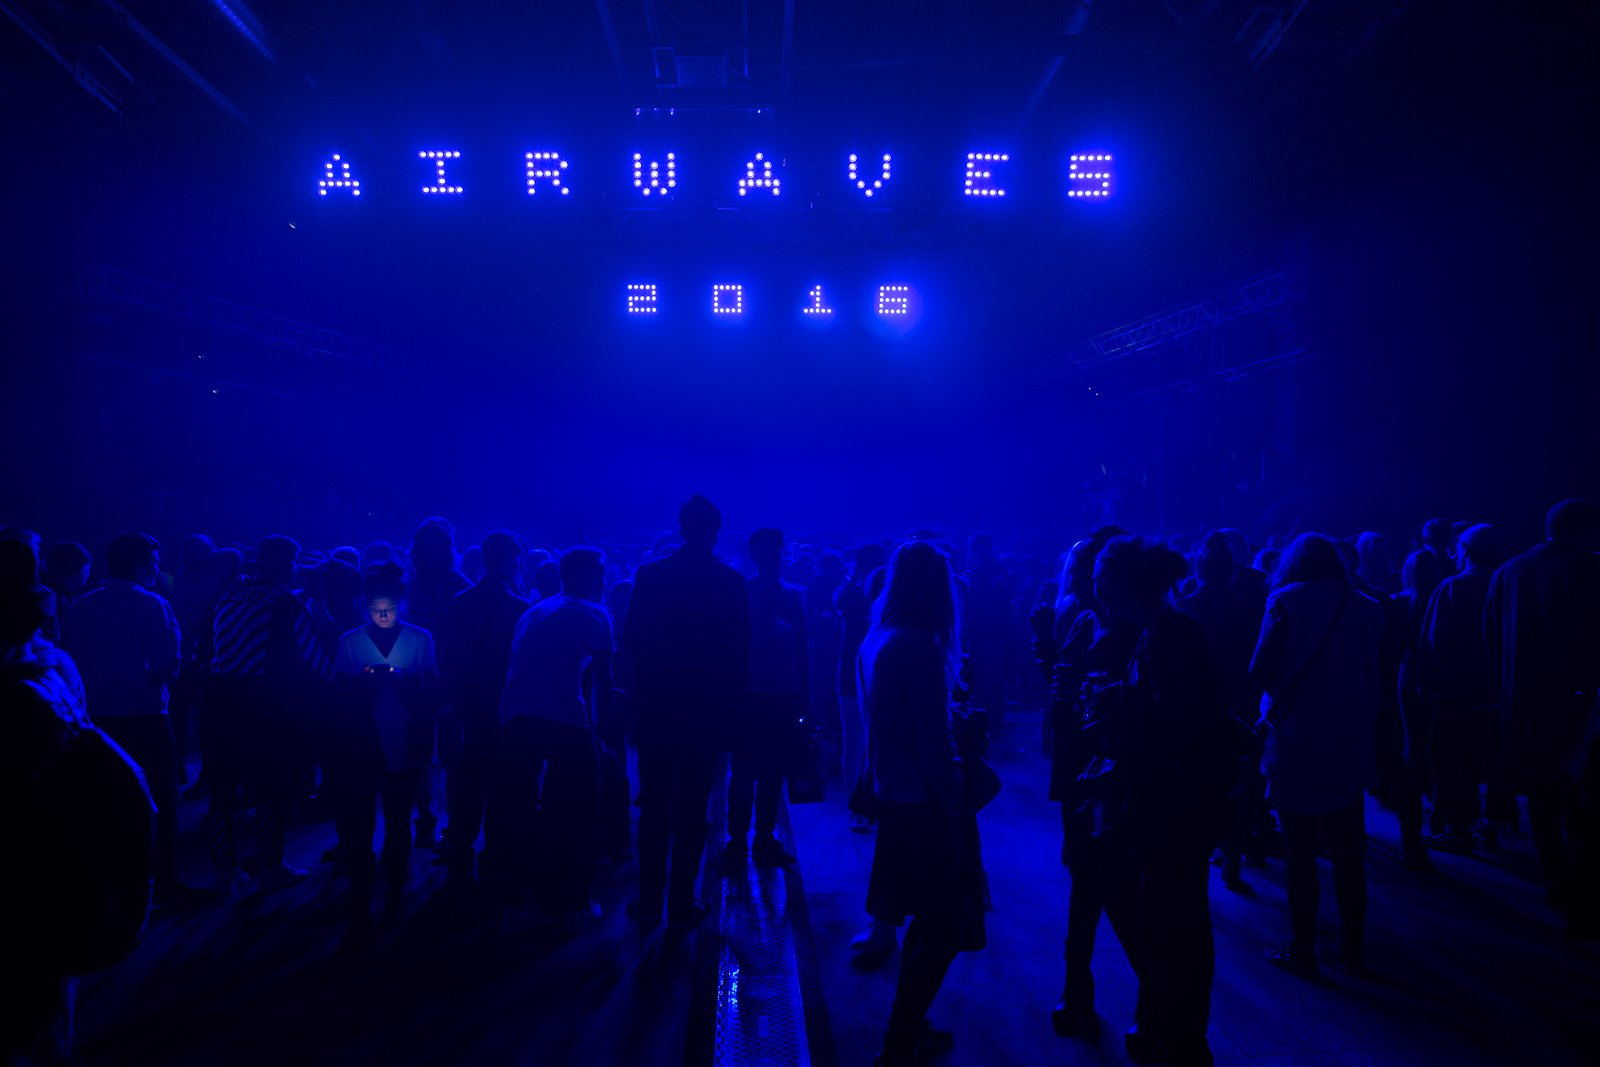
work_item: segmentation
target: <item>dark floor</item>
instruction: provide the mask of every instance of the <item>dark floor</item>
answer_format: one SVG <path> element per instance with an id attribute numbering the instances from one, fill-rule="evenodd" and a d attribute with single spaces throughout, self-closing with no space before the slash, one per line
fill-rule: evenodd
<path id="1" fill-rule="evenodd" d="M 1376 977 L 1359 982 L 1336 971 L 1313 983 L 1276 971 L 1262 960 L 1263 949 L 1287 937 L 1282 862 L 1245 870 L 1248 893 L 1230 893 L 1214 878 L 1210 898 L 1218 961 L 1209 1038 L 1219 1063 L 1284 1064 L 1600 1064 L 1600 945 L 1571 945 L 1536 887 L 1531 841 L 1518 835 L 1493 859 L 1437 855 L 1437 872 L 1418 876 L 1401 867 L 1395 817 L 1369 805 L 1369 963 Z M 1103 921 L 1095 956 L 1098 1005 L 1107 1027 L 1097 1047 L 1054 1037 L 1048 1016 L 1060 993 L 1067 875 L 1059 863 L 1060 827 L 1057 807 L 1045 800 L 1047 762 L 1039 754 L 1039 718 L 1016 715 L 990 751 L 1006 787 L 980 818 L 993 901 L 987 950 L 959 958 L 935 1007 L 933 1020 L 958 1036 L 946 1065 L 1125 1063 L 1119 1035 L 1131 1020 L 1135 989 L 1125 956 Z M 847 941 L 860 929 L 872 838 L 848 832 L 844 811 L 831 804 L 790 808 L 835 1044 L 843 1067 L 866 1065 L 880 1042 L 892 994 L 894 959 L 875 974 L 853 970 Z M 1329 935 L 1334 934 L 1331 892 L 1324 873 L 1323 913 Z"/>
<path id="2" fill-rule="evenodd" d="M 183 914 L 157 913 L 139 951 L 118 968 L 83 981 L 79 1002 L 80 1055 L 86 1064 L 655 1064 L 733 1062 L 717 1016 L 717 960 L 743 962 L 746 989 L 754 991 L 754 956 L 740 960 L 739 907 L 758 907 L 788 927 L 774 956 L 802 972 L 792 983 L 774 972 L 774 1002 L 808 991 L 803 1021 L 814 1062 L 865 1066 L 878 1046 L 892 991 L 894 960 L 870 974 L 854 970 L 847 942 L 859 929 L 872 838 L 850 833 L 837 795 L 825 804 L 789 808 L 799 877 L 767 874 L 736 880 L 720 913 L 727 939 L 712 925 L 687 939 L 639 933 L 621 913 L 637 879 L 632 863 L 601 879 L 602 919 L 568 940 L 533 925 L 503 928 L 476 895 L 445 893 L 442 874 L 418 854 L 405 920 L 383 928 L 365 953 L 340 952 L 341 888 L 316 861 L 332 835 L 325 823 L 299 827 L 290 840 L 290 859 L 314 871 L 307 883 L 257 903 L 236 901 Z M 1313 983 L 1268 968 L 1260 952 L 1285 934 L 1281 863 L 1245 870 L 1250 892 L 1235 895 L 1213 881 L 1212 905 L 1218 960 L 1210 1039 L 1220 1062 L 1347 1064 L 1593 1064 L 1600 1061 L 1600 947 L 1569 945 L 1535 884 L 1530 842 L 1517 836 L 1492 858 L 1438 856 L 1438 872 L 1420 877 L 1399 866 L 1393 817 L 1370 810 L 1370 963 L 1378 977 L 1360 982 L 1335 972 Z M 935 1008 L 935 1020 L 958 1035 L 949 1066 L 1124 1062 L 1118 1035 L 1131 1018 L 1134 985 L 1115 937 L 1103 926 L 1095 969 L 1107 1035 L 1095 1048 L 1054 1038 L 1047 1017 L 1059 991 L 1066 875 L 1059 864 L 1059 815 L 1045 797 L 1036 716 L 1015 716 L 990 753 L 1007 785 L 981 819 L 993 899 L 988 950 L 959 959 Z M 185 853 L 191 880 L 206 878 L 203 860 Z M 198 821 L 199 805 L 184 805 L 185 826 Z M 721 1022 L 738 1021 L 724 996 Z"/>
<path id="3" fill-rule="evenodd" d="M 361 951 L 342 951 L 344 887 L 317 858 L 333 839 L 330 825 L 316 822 L 291 834 L 288 861 L 313 871 L 306 883 L 259 901 L 236 899 L 178 914 L 156 912 L 139 950 L 117 969 L 83 980 L 78 1001 L 79 1051 L 84 1064 L 197 1065 L 293 1064 L 677 1064 L 684 1061 L 692 1016 L 708 1031 L 714 1024 L 711 1002 L 691 1008 L 695 974 L 705 974 L 704 938 L 643 934 L 622 912 L 638 885 L 633 863 L 603 876 L 598 886 L 603 917 L 568 939 L 533 918 L 510 927 L 498 922 L 480 894 L 447 891 L 442 870 L 431 866 L 429 853 L 414 855 L 405 917 L 377 925 L 375 943 Z M 186 876 L 198 884 L 209 877 L 203 859 L 186 855 Z M 184 804 L 184 824 L 196 823 L 204 806 Z"/>

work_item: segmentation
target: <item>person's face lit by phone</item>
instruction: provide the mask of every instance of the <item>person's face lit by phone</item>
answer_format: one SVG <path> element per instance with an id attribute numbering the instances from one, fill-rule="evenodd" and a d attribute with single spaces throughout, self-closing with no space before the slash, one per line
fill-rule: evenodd
<path id="1" fill-rule="evenodd" d="M 399 605 L 394 599 L 386 597 L 376 597 L 369 601 L 368 606 L 369 615 L 373 624 L 380 629 L 389 629 L 395 627 L 399 620 Z"/>

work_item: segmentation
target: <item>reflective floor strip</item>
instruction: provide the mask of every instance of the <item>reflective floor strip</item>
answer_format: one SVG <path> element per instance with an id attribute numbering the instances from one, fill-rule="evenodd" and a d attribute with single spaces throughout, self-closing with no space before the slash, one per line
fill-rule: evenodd
<path id="1" fill-rule="evenodd" d="M 782 869 L 758 868 L 750 863 L 724 880 L 720 916 L 722 942 L 717 991 L 717 1030 L 714 1063 L 719 1067 L 812 1067 L 790 907 L 790 876 Z"/>

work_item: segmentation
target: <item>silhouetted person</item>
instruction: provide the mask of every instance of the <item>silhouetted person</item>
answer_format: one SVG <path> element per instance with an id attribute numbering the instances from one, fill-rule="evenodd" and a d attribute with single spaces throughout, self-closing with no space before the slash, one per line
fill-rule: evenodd
<path id="1" fill-rule="evenodd" d="M 1011 631 L 1011 580 L 1004 567 L 995 555 L 992 536 L 978 532 L 969 539 L 963 642 L 970 659 L 973 705 L 988 712 L 990 727 L 997 728 L 1003 723 L 1007 698 L 1006 679 Z"/>
<path id="2" fill-rule="evenodd" d="M 1062 571 L 1058 584 L 1053 631 L 1055 639 L 1051 652 L 1065 645 L 1070 630 L 1084 613 L 1093 609 L 1093 566 L 1100 551 L 1112 538 L 1125 535 L 1126 531 L 1112 524 L 1097 529 L 1085 540 L 1075 543 L 1063 559 Z M 1052 657 L 1041 661 L 1047 671 L 1054 665 Z"/>
<path id="3" fill-rule="evenodd" d="M 45 587 L 34 586 L 0 598 L 0 810 L 23 815 L 13 823 L 9 848 L 14 858 L 0 882 L 0 983 L 5 999 L 0 1015 L 0 1061 L 9 1064 L 66 1064 L 73 1050 L 75 977 L 113 965 L 132 951 L 144 925 L 150 897 L 153 806 L 138 768 L 118 746 L 88 722 L 80 702 L 54 668 L 35 656 L 35 636 L 47 620 Z"/>
<path id="4" fill-rule="evenodd" d="M 601 859 L 618 865 L 633 857 L 631 814 L 633 792 L 627 763 L 627 738 L 632 734 L 635 724 L 633 695 L 634 681 L 631 659 L 620 647 L 613 656 L 612 671 L 614 690 L 611 710 L 602 726 L 600 751 L 601 779 L 600 791 Z M 631 576 L 618 578 L 607 587 L 605 604 L 615 627 L 626 616 L 634 585 Z"/>
<path id="5" fill-rule="evenodd" d="M 820 555 L 816 574 L 803 589 L 809 659 L 806 715 L 826 736 L 826 741 L 836 752 L 841 748 L 843 725 L 839 718 L 838 687 L 838 660 L 843 628 L 834 603 L 835 592 L 844 584 L 846 573 L 842 557 L 838 553 L 830 551 Z"/>
<path id="6" fill-rule="evenodd" d="M 386 887 L 385 908 L 392 915 L 399 910 L 412 850 L 412 816 L 420 789 L 417 779 L 426 774 L 432 749 L 433 718 L 438 706 L 437 659 L 432 634 L 400 618 L 406 590 L 397 564 L 378 564 L 366 576 L 365 591 L 369 621 L 342 636 L 335 664 L 341 706 L 336 711 L 347 727 L 339 834 L 352 882 L 352 906 L 357 924 L 364 919 L 376 871 L 381 868 Z M 385 836 L 380 860 L 375 865 L 372 850 L 376 807 L 382 803 Z"/>
<path id="7" fill-rule="evenodd" d="M 1233 581 L 1235 566 L 1226 536 L 1216 531 L 1204 538 L 1195 563 L 1197 590 L 1181 599 L 1178 608 L 1200 624 L 1219 672 L 1229 714 L 1241 724 L 1237 737 L 1254 738 L 1247 730 L 1259 716 L 1259 692 L 1250 685 L 1249 667 L 1261 621 L 1261 610 L 1247 602 L 1237 591 Z M 1221 864 L 1224 883 L 1231 888 L 1239 888 L 1244 853 L 1260 856 L 1259 842 L 1270 826 L 1270 815 L 1265 802 L 1265 783 L 1259 774 L 1260 745 L 1252 739 L 1248 747 L 1248 766 L 1241 766 L 1221 847 Z"/>
<path id="8" fill-rule="evenodd" d="M 132 532 L 113 539 L 106 554 L 109 583 L 81 597 L 71 608 L 66 619 L 66 643 L 80 670 L 97 725 L 114 739 L 142 769 L 158 811 L 155 865 L 157 902 L 178 904 L 189 897 L 188 889 L 179 881 L 176 851 L 178 770 L 175 741 L 168 712 L 169 687 L 179 675 L 182 643 L 176 616 L 168 602 L 153 591 L 159 571 L 159 545 L 148 535 Z"/>
<path id="9" fill-rule="evenodd" d="M 459 877 L 472 871 L 475 843 L 482 828 L 490 770 L 495 754 L 500 699 L 510 661 L 513 637 L 518 621 L 530 606 L 518 592 L 524 547 L 514 534 L 497 530 L 484 540 L 481 553 L 485 576 L 475 585 L 451 598 L 438 644 L 446 696 L 456 710 L 463 729 L 462 753 L 447 782 L 450 820 L 445 832 L 449 872 Z"/>
<path id="10" fill-rule="evenodd" d="M 1379 693 L 1379 659 L 1385 612 L 1375 601 L 1354 589 L 1334 543 L 1317 534 L 1304 534 L 1287 547 L 1281 560 L 1251 667 L 1251 678 L 1266 692 L 1264 769 L 1271 804 L 1278 811 L 1285 841 L 1292 941 L 1268 953 L 1268 961 L 1305 975 L 1316 971 L 1317 859 L 1320 834 L 1333 865 L 1334 890 L 1340 917 L 1343 965 L 1361 968 L 1366 902 L 1364 863 L 1364 792 L 1376 780 L 1375 734 Z"/>
<path id="11" fill-rule="evenodd" d="M 746 689 L 751 641 L 748 596 L 743 577 L 712 554 L 721 525 L 720 511 L 698 494 L 683 505 L 678 516 L 684 546 L 639 568 L 623 631 L 623 645 L 634 662 L 639 784 L 640 897 L 630 912 L 646 926 L 659 922 L 664 896 L 669 923 L 682 929 L 699 924 L 705 909 L 695 898 L 696 880 L 704 849 L 707 811 L 718 751 L 725 747 L 726 728 Z"/>
<path id="12" fill-rule="evenodd" d="M 884 566 L 886 556 L 882 544 L 870 541 L 856 550 L 849 575 L 833 596 L 841 627 L 840 655 L 837 669 L 842 740 L 842 773 L 846 800 L 851 795 L 864 768 L 865 758 L 865 727 L 857 688 L 856 661 L 860 646 L 871 626 L 871 603 L 866 588 L 867 576 Z M 867 832 L 870 827 L 868 818 L 852 811 L 849 816 L 850 829 L 857 832 Z"/>
<path id="13" fill-rule="evenodd" d="M 1487 780 L 1498 709 L 1498 679 L 1483 623 L 1491 577 L 1499 560 L 1492 528 L 1481 524 L 1465 530 L 1457 543 L 1456 571 L 1434 590 L 1421 626 L 1416 665 L 1416 681 L 1420 700 L 1430 709 L 1432 727 L 1426 756 L 1436 790 L 1436 809 L 1445 825 L 1429 842 L 1430 847 L 1455 852 L 1471 852 L 1481 809 L 1479 785 Z"/>
<path id="14" fill-rule="evenodd" d="M 1249 665 L 1260 624 L 1260 611 L 1241 597 L 1234 584 L 1235 562 L 1226 537 L 1218 531 L 1204 538 L 1195 563 L 1196 590 L 1179 601 L 1179 609 L 1201 624 L 1220 672 L 1231 715 L 1255 714 L 1248 677 Z"/>
<path id="15" fill-rule="evenodd" d="M 1451 525 L 1442 518 L 1431 518 L 1422 527 L 1421 544 L 1407 558 L 1402 568 L 1402 578 L 1407 567 L 1414 568 L 1416 586 L 1427 591 L 1429 597 L 1440 583 L 1456 572 L 1454 557 L 1454 538 Z"/>
<path id="16" fill-rule="evenodd" d="M 216 608 L 223 595 L 239 587 L 244 564 L 243 555 L 237 548 L 225 547 L 214 550 L 210 559 L 211 583 L 211 597 L 201 615 L 203 622 L 198 632 L 192 635 L 194 642 L 189 654 L 194 658 L 190 671 L 195 679 L 193 689 L 202 763 L 195 782 L 185 794 L 188 799 L 203 799 L 212 793 L 209 755 L 217 743 L 219 725 L 231 712 L 218 710 L 219 701 L 210 676 L 214 655 L 215 627 L 214 623 Z"/>
<path id="17" fill-rule="evenodd" d="M 454 542 L 454 528 L 445 518 L 435 516 L 426 519 L 415 529 L 411 551 L 411 572 L 405 608 L 408 618 L 431 634 L 437 632 L 443 624 L 446 609 L 451 598 L 468 588 L 470 583 L 460 569 Z M 431 773 L 418 777 L 417 817 L 415 831 L 418 848 L 438 848 L 442 843 L 437 829 L 438 821 L 433 809 Z M 437 753 L 448 777 L 462 746 L 462 727 L 453 710 L 447 706 L 440 711 L 436 725 Z"/>
<path id="18" fill-rule="evenodd" d="M 92 559 L 89 552 L 82 545 L 75 542 L 60 542 L 50 546 L 45 555 L 43 582 L 55 595 L 58 611 L 65 612 L 88 588 Z"/>
<path id="19" fill-rule="evenodd" d="M 1394 568 L 1393 554 L 1388 537 L 1373 531 L 1365 531 L 1356 539 L 1356 549 L 1358 560 L 1358 573 L 1364 582 L 1386 594 L 1393 594 L 1399 589 Z"/>
<path id="20" fill-rule="evenodd" d="M 541 600 L 559 595 L 561 589 L 561 581 L 559 565 L 556 560 L 544 560 L 535 568 L 533 584 L 537 599 Z"/>
<path id="21" fill-rule="evenodd" d="M 1060 1036 L 1092 1036 L 1100 1030 L 1094 1007 L 1094 986 L 1091 962 L 1103 906 L 1103 891 L 1094 854 L 1088 842 L 1093 821 L 1077 788 L 1077 778 L 1093 755 L 1082 728 L 1096 692 L 1124 681 L 1139 631 L 1126 621 L 1113 625 L 1095 599 L 1093 587 L 1095 560 L 1102 547 L 1124 531 L 1107 525 L 1071 547 L 1063 560 L 1062 576 L 1066 592 L 1059 590 L 1052 610 L 1034 613 L 1035 655 L 1051 683 L 1045 719 L 1045 742 L 1051 761 L 1047 798 L 1060 804 L 1063 831 L 1062 860 L 1070 873 L 1063 993 L 1052 1014 L 1053 1027 Z"/>
<path id="22" fill-rule="evenodd" d="M 1600 688 L 1600 511 L 1585 500 L 1564 500 L 1547 514 L 1545 541 L 1504 564 L 1492 578 L 1486 609 L 1487 639 L 1499 672 L 1503 722 L 1500 739 L 1501 773 L 1510 789 L 1527 797 L 1530 819 L 1549 898 L 1565 915 L 1573 932 L 1593 936 L 1600 924 L 1600 851 L 1591 812 L 1585 810 L 1575 770 L 1594 720 L 1596 695 Z"/>
<path id="23" fill-rule="evenodd" d="M 593 548 L 573 548 L 560 557 L 562 590 L 530 607 L 516 625 L 506 683 L 499 702 L 500 733 L 496 741 L 485 827 L 484 874 L 509 902 L 531 891 L 532 902 L 568 923 L 590 914 L 592 878 L 599 851 L 597 740 L 609 709 L 612 691 L 611 658 L 615 647 L 612 622 L 603 605 L 605 569 L 601 554 Z"/>
<path id="24" fill-rule="evenodd" d="M 928 1023 L 928 1012 L 957 953 L 985 947 L 984 882 L 976 817 L 968 802 L 954 738 L 950 702 L 960 659 L 953 577 L 944 554 L 928 542 L 910 542 L 897 549 L 889 567 L 887 584 L 859 657 L 859 688 L 868 729 L 868 765 L 880 818 L 867 897 L 868 913 L 886 921 L 910 916 L 885 1042 L 877 1062 L 885 1067 L 921 1062 L 926 1055 L 952 1047 L 954 1038 Z"/>
<path id="25" fill-rule="evenodd" d="M 58 644 L 60 639 L 60 612 L 56 595 L 50 588 L 42 583 L 43 561 L 42 539 L 31 530 L 18 527 L 0 528 L 0 598 L 21 596 L 31 600 L 38 599 L 46 618 L 39 629 L 42 636 L 49 641 Z M 42 590 L 42 597 L 35 594 L 34 589 Z"/>
<path id="26" fill-rule="evenodd" d="M 213 629 L 210 695 L 216 729 L 207 753 L 212 779 L 212 800 L 207 829 L 215 863 L 225 884 L 240 884 L 233 818 L 242 800 L 266 810 L 264 839 L 251 867 L 261 892 L 269 892 L 304 878 L 305 872 L 284 862 L 283 848 L 298 758 L 308 732 L 307 716 L 317 714 L 333 664 L 318 639 L 316 618 L 309 605 L 293 588 L 300 545 L 288 537 L 276 535 L 264 538 L 256 554 L 255 574 L 225 590 L 216 607 Z"/>
<path id="27" fill-rule="evenodd" d="M 202 534 L 192 534 L 182 539 L 179 564 L 172 583 L 171 601 L 183 638 L 182 664 L 169 701 L 169 712 L 176 741 L 178 778 L 181 785 L 186 780 L 192 722 L 197 717 L 203 702 L 209 660 L 207 656 L 212 615 L 217 593 L 214 559 L 216 549 L 210 538 Z"/>
<path id="28" fill-rule="evenodd" d="M 751 857 L 760 866 L 783 866 L 792 860 L 776 838 L 776 824 L 787 764 L 797 736 L 797 723 L 808 714 L 810 671 L 807 609 L 801 590 L 781 579 L 783 534 L 777 529 L 759 529 L 750 536 L 749 553 L 759 572 L 747 580 L 751 639 L 748 689 L 730 725 L 731 771 L 727 795 L 727 841 L 721 854 L 724 867 L 732 870 Z M 755 837 L 750 841 L 753 814 Z"/>
<path id="29" fill-rule="evenodd" d="M 1134 1062 L 1208 1064 L 1212 1059 L 1206 1038 L 1214 960 L 1207 894 L 1210 851 L 1222 824 L 1225 791 L 1234 770 L 1228 757 L 1228 715 L 1221 681 L 1203 631 L 1194 620 L 1170 608 L 1170 593 L 1188 569 L 1181 555 L 1130 537 L 1108 542 L 1095 563 L 1094 594 L 1111 627 L 1138 632 L 1121 684 L 1100 688 L 1083 723 L 1084 745 L 1091 755 L 1076 784 L 1091 822 L 1076 846 L 1087 851 L 1076 869 L 1090 868 L 1100 886 L 1103 908 L 1140 982 L 1134 1022 L 1126 1037 L 1127 1051 Z"/>
<path id="30" fill-rule="evenodd" d="M 1423 622 L 1431 598 L 1444 572 L 1428 555 L 1412 553 L 1401 568 L 1401 590 L 1391 598 L 1395 626 L 1402 627 L 1394 638 L 1401 644 L 1396 693 L 1402 729 L 1401 758 L 1389 800 L 1399 808 L 1403 850 L 1413 866 L 1427 866 L 1419 861 L 1423 848 L 1423 800 L 1433 789 L 1427 759 L 1432 729 L 1432 705 L 1423 699 L 1417 675 L 1417 657 Z"/>

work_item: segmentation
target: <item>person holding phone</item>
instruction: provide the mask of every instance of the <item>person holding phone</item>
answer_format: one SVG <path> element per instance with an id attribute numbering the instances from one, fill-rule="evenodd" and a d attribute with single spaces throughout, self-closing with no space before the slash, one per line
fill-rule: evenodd
<path id="1" fill-rule="evenodd" d="M 437 701 L 437 671 L 434 638 L 427 630 L 400 620 L 400 605 L 404 595 L 403 573 L 396 563 L 382 563 L 369 570 L 365 585 L 368 622 L 340 637 L 335 669 L 343 698 L 340 702 L 341 765 L 335 775 L 339 837 L 351 873 L 354 918 L 362 921 L 376 871 L 372 852 L 376 801 L 381 799 L 385 827 L 381 865 L 386 881 L 386 911 L 398 912 L 412 849 L 411 820 L 431 753 L 433 715 Z"/>

